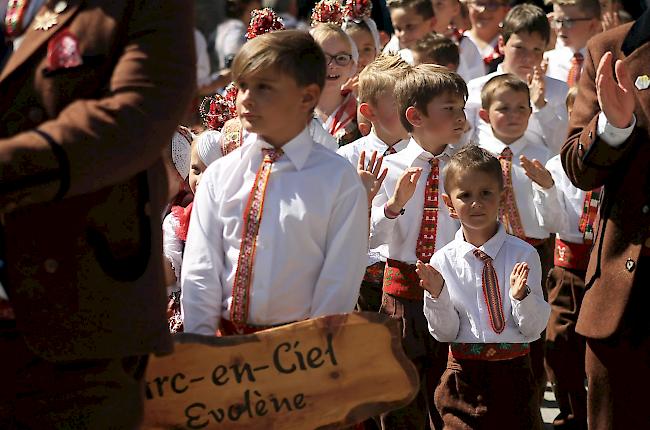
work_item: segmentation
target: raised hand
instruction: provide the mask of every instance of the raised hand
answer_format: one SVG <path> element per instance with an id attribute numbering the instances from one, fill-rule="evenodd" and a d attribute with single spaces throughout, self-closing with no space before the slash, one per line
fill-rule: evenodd
<path id="1" fill-rule="evenodd" d="M 377 151 L 373 151 L 371 158 L 366 166 L 365 151 L 361 152 L 357 167 L 357 172 L 366 190 L 368 197 L 368 205 L 371 206 L 373 200 L 380 188 L 387 173 L 387 168 L 382 169 L 383 157 L 377 157 Z"/>
<path id="2" fill-rule="evenodd" d="M 618 128 L 624 128 L 629 127 L 633 119 L 633 114 L 635 106 L 634 90 L 634 85 L 625 65 L 621 60 L 617 60 L 615 66 L 616 80 L 614 80 L 612 69 L 612 62 L 613 54 L 608 51 L 601 59 L 597 69 L 595 80 L 598 100 L 601 109 L 610 124 Z"/>
<path id="3" fill-rule="evenodd" d="M 545 93 L 545 83 L 544 74 L 540 66 L 535 66 L 534 69 L 533 74 L 527 76 L 528 85 L 530 90 L 530 98 L 535 107 L 539 109 L 543 108 L 546 104 Z"/>
<path id="4" fill-rule="evenodd" d="M 546 169 L 542 163 L 535 159 L 530 160 L 526 157 L 522 155 L 520 158 L 521 165 L 525 172 L 526 176 L 543 188 L 546 189 L 553 187 L 554 183 L 553 179 L 550 172 Z"/>
<path id="5" fill-rule="evenodd" d="M 393 212 L 399 212 L 415 193 L 416 186 L 422 172 L 422 168 L 416 167 L 410 167 L 405 170 L 400 177 L 397 182 L 396 188 L 391 198 L 387 204 L 388 208 Z"/>
<path id="6" fill-rule="evenodd" d="M 519 262 L 521 263 L 516 263 L 514 267 L 510 276 L 510 289 L 511 295 L 514 299 L 518 300 L 522 300 L 526 295 L 528 272 L 529 274 L 529 268 L 526 262 Z"/>
<path id="7" fill-rule="evenodd" d="M 420 286 L 431 294 L 432 297 L 437 298 L 440 294 L 444 285 L 444 280 L 441 274 L 429 264 L 418 260 L 416 264 L 416 272 L 420 278 Z"/>

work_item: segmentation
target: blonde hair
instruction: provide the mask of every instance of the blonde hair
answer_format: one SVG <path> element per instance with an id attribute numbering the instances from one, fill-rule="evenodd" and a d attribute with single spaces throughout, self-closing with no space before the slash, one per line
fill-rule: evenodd
<path id="1" fill-rule="evenodd" d="M 528 85 L 514 74 L 503 74 L 494 77 L 487 81 L 481 91 L 481 107 L 487 111 L 495 100 L 495 96 L 497 92 L 503 89 L 508 89 L 517 92 L 525 93 L 527 95 L 530 105 L 530 93 Z"/>
<path id="2" fill-rule="evenodd" d="M 395 91 L 396 97 L 399 107 L 400 120 L 405 129 L 409 132 L 413 132 L 413 127 L 406 117 L 406 109 L 411 106 L 417 109 L 426 116 L 427 114 L 427 106 L 432 99 L 444 94 L 453 94 L 466 100 L 468 96 L 467 86 L 462 77 L 455 72 L 453 72 L 444 67 L 431 64 L 421 64 L 412 68 L 410 72 L 406 73 L 404 77 L 398 81 Z"/>
<path id="3" fill-rule="evenodd" d="M 355 64 L 358 63 L 359 55 L 356 45 L 351 37 L 339 26 L 333 23 L 321 23 L 310 30 L 310 33 L 318 45 L 321 46 L 328 39 L 332 37 L 339 37 L 344 40 L 349 46 L 352 59 Z"/>
<path id="4" fill-rule="evenodd" d="M 389 90 L 393 91 L 397 81 L 410 71 L 411 66 L 407 63 L 397 54 L 382 54 L 372 62 L 366 66 L 359 76 L 358 93 L 358 101 L 361 103 L 377 103 L 378 97 L 385 92 Z"/>

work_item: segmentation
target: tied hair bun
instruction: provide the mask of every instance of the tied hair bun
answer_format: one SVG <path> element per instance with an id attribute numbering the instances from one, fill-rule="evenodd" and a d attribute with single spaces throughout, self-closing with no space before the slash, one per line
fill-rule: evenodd
<path id="1" fill-rule="evenodd" d="M 340 26 L 343 22 L 344 14 L 343 8 L 337 0 L 320 0 L 314 7 L 311 17 L 311 26 L 314 27 L 322 23 L 332 23 Z"/>
<path id="2" fill-rule="evenodd" d="M 371 17 L 372 8 L 372 4 L 371 0 L 347 0 L 343 11 L 345 19 L 352 20 L 358 22 L 362 21 Z"/>
<path id="3" fill-rule="evenodd" d="M 246 36 L 247 40 L 250 40 L 260 35 L 271 32 L 284 29 L 284 25 L 281 18 L 270 8 L 264 8 L 262 9 L 258 9 L 251 11 L 251 17 Z"/>

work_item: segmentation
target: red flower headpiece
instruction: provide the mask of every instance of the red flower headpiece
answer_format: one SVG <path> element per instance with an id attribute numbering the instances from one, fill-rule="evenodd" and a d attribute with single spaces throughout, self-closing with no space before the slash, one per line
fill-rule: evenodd
<path id="1" fill-rule="evenodd" d="M 220 131 L 226 121 L 236 116 L 236 109 L 234 99 L 223 96 L 219 94 L 205 97 L 202 102 L 199 109 L 203 123 L 208 129 Z M 206 112 L 206 104 L 210 105 Z"/>
<path id="2" fill-rule="evenodd" d="M 361 21 L 365 18 L 370 18 L 372 10 L 372 4 L 371 0 L 347 0 L 344 9 L 344 17 L 351 20 L 356 21 Z"/>
<path id="3" fill-rule="evenodd" d="M 339 25 L 341 25 L 343 21 L 343 8 L 337 0 L 320 0 L 314 7 L 311 17 L 311 26 L 314 27 L 321 23 L 333 23 Z"/>
<path id="4" fill-rule="evenodd" d="M 236 100 L 238 92 L 238 88 L 231 82 L 225 89 L 225 93 L 224 97 L 228 102 L 231 109 L 232 117 L 235 117 L 237 115 L 236 110 Z"/>
<path id="5" fill-rule="evenodd" d="M 262 34 L 278 30 L 283 30 L 284 26 L 280 17 L 270 8 L 252 10 L 251 17 L 246 36 L 248 40 L 250 40 Z"/>

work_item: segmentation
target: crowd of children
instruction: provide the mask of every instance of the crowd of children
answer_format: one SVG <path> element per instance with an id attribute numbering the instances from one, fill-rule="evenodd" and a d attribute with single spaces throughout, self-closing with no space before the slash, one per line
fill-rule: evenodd
<path id="1" fill-rule="evenodd" d="M 169 262 L 170 330 L 212 335 L 245 334 L 314 317 L 357 310 L 379 312 L 400 322 L 403 349 L 420 374 L 420 391 L 411 404 L 362 424 L 365 428 L 402 429 L 542 429 L 540 408 L 547 377 L 553 386 L 560 410 L 555 428 L 586 429 L 585 340 L 574 331 L 585 288 L 585 275 L 602 190 L 583 191 L 573 186 L 562 166 L 560 156 L 590 39 L 603 30 L 599 0 L 553 0 L 550 14 L 530 3 L 511 7 L 502 0 L 387 0 L 395 35 L 384 45 L 370 14 L 371 0 L 322 0 L 315 6 L 309 30 L 284 30 L 278 16 L 268 9 L 258 11 L 237 54 L 219 60 L 228 63 L 234 88 L 203 103 L 204 130 L 180 130 L 172 143 L 168 169 L 176 191 L 188 177 L 189 186 L 175 198 L 163 222 L 165 256 Z M 239 17 L 230 24 L 243 34 Z"/>

